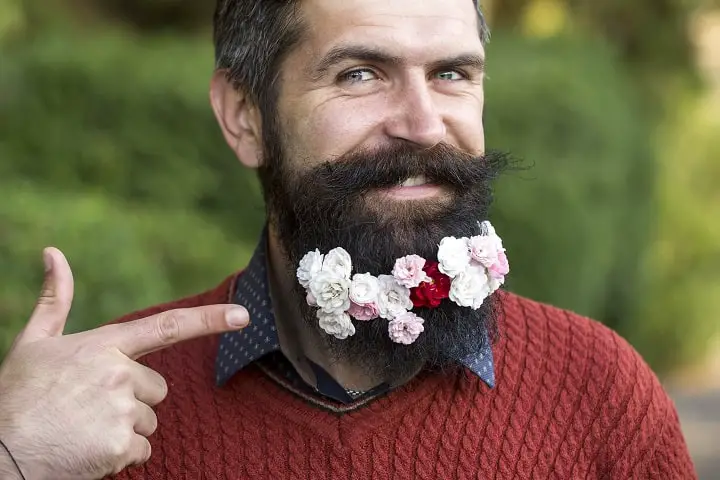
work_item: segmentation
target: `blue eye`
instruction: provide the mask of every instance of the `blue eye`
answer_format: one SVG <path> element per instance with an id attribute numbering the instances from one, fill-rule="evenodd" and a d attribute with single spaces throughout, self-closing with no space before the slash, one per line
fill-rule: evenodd
<path id="1" fill-rule="evenodd" d="M 453 70 L 446 71 L 436 72 L 436 77 L 441 80 L 450 81 L 456 81 L 461 80 L 465 78 L 465 76 L 458 72 Z"/>
<path id="2" fill-rule="evenodd" d="M 340 76 L 340 80 L 349 83 L 361 83 L 377 79 L 377 75 L 373 71 L 369 69 L 356 69 L 346 72 Z"/>

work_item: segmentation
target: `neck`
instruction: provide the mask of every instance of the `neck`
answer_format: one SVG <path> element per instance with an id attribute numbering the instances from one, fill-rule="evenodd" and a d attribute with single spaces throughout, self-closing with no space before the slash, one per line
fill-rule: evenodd
<path id="1" fill-rule="evenodd" d="M 268 233 L 269 279 L 271 295 L 281 349 L 283 353 L 293 364 L 305 381 L 313 385 L 317 382 L 307 361 L 308 359 L 321 367 L 344 388 L 361 391 L 367 391 L 383 383 L 400 384 L 410 379 L 389 379 L 367 373 L 367 366 L 360 367 L 343 358 L 337 358 L 332 355 L 319 328 L 311 328 L 294 305 L 294 301 L 285 301 L 280 299 L 292 299 L 296 295 L 293 290 L 296 279 L 293 274 L 294 270 L 288 263 L 275 231 L 269 226 Z M 375 360 L 378 368 L 368 369 L 374 372 L 381 371 L 386 359 L 379 356 Z M 419 365 L 415 372 L 419 371 L 421 366 Z"/>

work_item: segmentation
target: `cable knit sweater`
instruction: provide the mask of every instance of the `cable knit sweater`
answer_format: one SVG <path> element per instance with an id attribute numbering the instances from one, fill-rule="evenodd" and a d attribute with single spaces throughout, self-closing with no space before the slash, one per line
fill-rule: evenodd
<path id="1" fill-rule="evenodd" d="M 153 456 L 147 464 L 120 472 L 117 479 L 308 479 L 312 480 L 409 479 L 696 479 L 674 406 L 649 368 L 625 341 L 600 324 L 565 311 L 502 292 L 504 314 L 500 324 L 501 338 L 494 348 L 497 387 L 490 389 L 475 375 L 463 371 L 448 375 L 422 373 L 408 384 L 353 411 L 339 415 L 309 403 L 271 379 L 254 365 L 243 370 L 224 388 L 214 386 L 213 370 L 218 338 L 198 339 L 146 357 L 142 362 L 164 375 L 170 387 L 168 398 L 157 409 L 159 429 L 151 438 Z M 210 292 L 129 315 L 119 321 L 143 317 L 163 310 L 228 302 L 234 281 L 232 277 Z"/>

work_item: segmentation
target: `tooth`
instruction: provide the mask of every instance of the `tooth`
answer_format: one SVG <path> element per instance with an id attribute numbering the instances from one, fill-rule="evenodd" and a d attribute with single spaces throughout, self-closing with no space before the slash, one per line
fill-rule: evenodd
<path id="1" fill-rule="evenodd" d="M 405 180 L 402 184 L 403 187 L 408 187 L 419 186 L 423 185 L 427 183 L 427 181 L 424 175 L 420 175 L 420 176 L 411 177 Z"/>

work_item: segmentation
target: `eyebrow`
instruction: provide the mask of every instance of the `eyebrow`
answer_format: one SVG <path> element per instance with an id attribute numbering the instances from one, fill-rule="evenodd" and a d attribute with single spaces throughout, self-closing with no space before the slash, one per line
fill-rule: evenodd
<path id="1" fill-rule="evenodd" d="M 311 75 L 314 79 L 318 79 L 334 66 L 344 61 L 352 60 L 398 66 L 406 62 L 399 56 L 391 54 L 380 49 L 357 45 L 353 46 L 337 46 L 333 48 L 316 63 L 311 69 Z M 452 57 L 431 62 L 429 65 L 432 70 L 447 68 L 469 67 L 483 73 L 485 66 L 485 60 L 483 56 L 475 53 L 467 53 Z"/>

